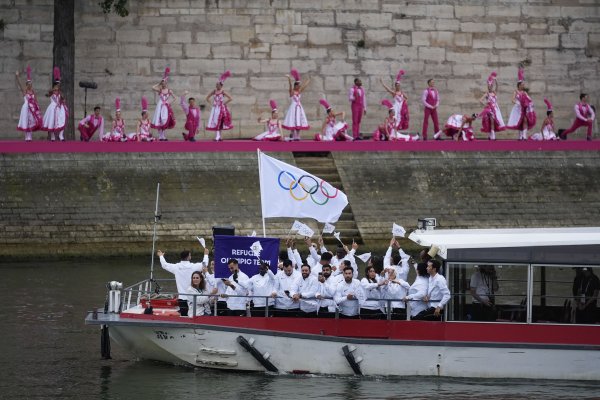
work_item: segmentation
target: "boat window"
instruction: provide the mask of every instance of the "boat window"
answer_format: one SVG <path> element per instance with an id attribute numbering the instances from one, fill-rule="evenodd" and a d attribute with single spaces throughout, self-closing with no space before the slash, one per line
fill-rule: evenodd
<path id="1" fill-rule="evenodd" d="M 447 311 L 447 321 L 453 321 L 526 322 L 527 306 L 526 301 L 528 268 L 527 264 L 452 263 L 447 263 L 447 276 L 448 284 L 452 294 L 452 298 Z"/>
<path id="2" fill-rule="evenodd" d="M 599 284 L 600 267 L 586 267 L 567 265 L 552 266 L 542 265 L 533 265 L 533 286 L 532 323 L 579 323 L 583 324 L 594 323 L 598 320 L 596 301 L 593 300 L 594 292 L 597 292 Z"/>

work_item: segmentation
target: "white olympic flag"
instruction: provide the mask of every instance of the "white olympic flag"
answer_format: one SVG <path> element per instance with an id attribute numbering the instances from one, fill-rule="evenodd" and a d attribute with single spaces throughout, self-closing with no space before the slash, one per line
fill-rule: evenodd
<path id="1" fill-rule="evenodd" d="M 346 195 L 323 180 L 298 168 L 268 156 L 260 152 L 260 187 L 263 218 L 282 217 L 312 218 L 323 223 L 328 222 L 333 223 L 337 222 L 343 210 L 348 203 Z"/>

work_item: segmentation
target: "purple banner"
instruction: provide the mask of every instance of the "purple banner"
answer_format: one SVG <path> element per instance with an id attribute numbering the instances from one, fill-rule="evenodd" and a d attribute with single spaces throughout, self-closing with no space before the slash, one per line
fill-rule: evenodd
<path id="1" fill-rule="evenodd" d="M 228 261 L 231 259 L 237 259 L 239 264 L 239 269 L 245 273 L 250 277 L 258 273 L 260 264 L 258 259 L 252 249 L 253 244 L 258 241 L 262 249 L 260 253 L 260 259 L 268 263 L 272 272 L 276 275 L 279 251 L 280 239 L 276 238 L 270 238 L 239 236 L 215 235 L 215 277 L 220 278 L 228 278 L 231 274 L 228 267 Z"/>

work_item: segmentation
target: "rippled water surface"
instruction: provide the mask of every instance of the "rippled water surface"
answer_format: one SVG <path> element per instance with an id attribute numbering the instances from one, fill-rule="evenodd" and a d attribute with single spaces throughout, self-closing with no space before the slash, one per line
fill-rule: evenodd
<path id="1" fill-rule="evenodd" d="M 135 361 L 125 350 L 112 346 L 112 360 L 100 360 L 100 339 L 98 327 L 84 326 L 84 319 L 87 309 L 104 304 L 105 282 L 116 279 L 129 285 L 148 276 L 148 268 L 143 261 L 120 262 L 108 260 L 76 262 L 0 264 L 0 288 L 5 298 L 0 304 L 0 399 L 36 399 L 40 398 L 67 399 L 227 399 L 398 399 L 402 398 L 485 399 L 525 398 L 548 399 L 565 398 L 600 399 L 600 382 L 539 381 L 521 380 L 487 380 L 413 377 L 391 379 L 311 376 L 276 376 L 253 373 L 221 372 L 172 366 L 158 363 Z M 156 276 L 169 278 L 168 274 L 159 271 Z"/>

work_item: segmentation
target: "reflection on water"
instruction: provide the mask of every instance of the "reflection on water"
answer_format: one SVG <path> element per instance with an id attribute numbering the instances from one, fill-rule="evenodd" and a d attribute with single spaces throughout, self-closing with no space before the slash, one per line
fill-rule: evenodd
<path id="1" fill-rule="evenodd" d="M 98 327 L 85 327 L 83 320 L 87 310 L 104 302 L 105 282 L 117 279 L 129 285 L 149 275 L 144 262 L 99 261 L 79 263 L 0 264 L 0 288 L 6 299 L 0 303 L 0 349 L 2 356 L 0 367 L 0 399 L 158 399 L 173 398 L 178 400 L 208 398 L 231 399 L 330 399 L 463 398 L 581 398 L 596 398 L 600 392 L 600 382 L 555 382 L 457 379 L 429 377 L 381 378 L 370 378 L 307 376 L 276 376 L 264 374 L 223 372 L 180 367 L 145 361 L 136 361 L 122 349 L 112 346 L 112 360 L 100 360 L 100 337 Z M 157 278 L 170 278 L 169 274 L 158 271 Z"/>

